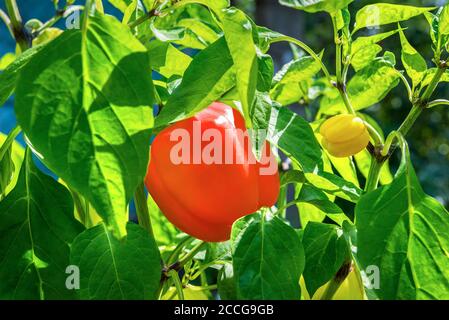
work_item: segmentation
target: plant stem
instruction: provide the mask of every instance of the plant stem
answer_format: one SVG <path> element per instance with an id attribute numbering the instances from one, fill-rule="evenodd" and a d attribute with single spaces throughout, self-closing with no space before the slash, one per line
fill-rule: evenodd
<path id="1" fill-rule="evenodd" d="M 178 264 L 179 268 L 181 268 L 187 263 L 194 258 L 194 257 L 202 248 L 206 243 L 207 242 L 201 241 L 190 250 L 183 258 L 179 260 Z"/>
<path id="2" fill-rule="evenodd" d="M 377 187 L 379 182 L 381 169 L 383 165 L 383 162 L 379 162 L 377 158 L 373 157 L 372 156 L 371 163 L 369 173 L 366 182 L 365 188 L 365 192 L 370 192 L 376 189 Z"/>
<path id="3" fill-rule="evenodd" d="M 136 207 L 136 211 L 138 218 L 139 225 L 140 225 L 151 235 L 149 236 L 153 236 L 153 232 L 150 215 L 148 208 L 147 201 L 144 188 L 144 184 L 142 182 L 136 189 L 134 198 Z"/>
<path id="4" fill-rule="evenodd" d="M 282 37 L 276 38 L 273 42 L 273 43 L 285 41 L 293 43 L 299 46 L 300 47 L 310 55 L 316 61 L 320 64 L 321 68 L 329 82 L 332 82 L 332 78 L 327 68 L 319 56 L 307 45 L 303 42 L 294 38 L 288 36 L 284 36 Z"/>
<path id="5" fill-rule="evenodd" d="M 350 273 L 352 269 L 352 261 L 346 261 L 331 280 L 328 285 L 326 289 L 326 290 L 321 298 L 321 300 L 332 300 L 333 297 L 340 287 L 341 285 Z"/>
<path id="6" fill-rule="evenodd" d="M 12 37 L 14 38 L 14 34 L 12 29 L 11 22 L 8 16 L 4 11 L 0 9 L 0 19 L 4 22 L 8 29 Z"/>
<path id="7" fill-rule="evenodd" d="M 414 103 L 410 112 L 395 134 L 405 137 L 408 133 L 422 112 L 429 104 L 429 100 L 436 88 L 442 76 L 446 71 L 447 67 L 446 63 L 442 62 L 429 85 L 423 95 Z M 373 157 L 365 189 L 366 192 L 370 192 L 377 188 L 381 169 L 383 165 L 393 152 L 395 147 L 391 141 L 388 143 L 394 148 L 390 150 L 385 157 L 380 154 L 379 158 Z M 383 149 L 380 153 L 385 153 Z"/>
<path id="8" fill-rule="evenodd" d="M 429 103 L 428 102 L 427 108 L 431 108 L 439 105 L 449 105 L 449 100 L 443 99 L 438 99 L 433 101 Z"/>
<path id="9" fill-rule="evenodd" d="M 280 189 L 277 206 L 279 208 L 283 208 L 287 202 L 287 185 L 285 185 L 280 188 Z M 285 209 L 280 212 L 281 216 L 285 216 Z"/>
<path id="10" fill-rule="evenodd" d="M 132 29 L 145 22 L 153 17 L 158 15 L 159 14 L 156 10 L 152 10 L 148 12 L 148 13 L 129 23 L 128 22 L 128 27 Z"/>
<path id="11" fill-rule="evenodd" d="M 344 103 L 348 113 L 355 115 L 356 115 L 356 112 L 352 106 L 351 102 L 350 102 L 348 94 L 346 89 L 346 85 L 342 83 L 336 85 L 339 87 L 337 88 L 339 91 Z"/>
<path id="12" fill-rule="evenodd" d="M 179 300 L 185 300 L 184 298 L 183 287 L 178 274 L 178 271 L 174 270 L 170 270 L 169 273 L 169 277 L 173 280 L 178 296 Z"/>
<path id="13" fill-rule="evenodd" d="M 87 29 L 87 26 L 90 13 L 91 10 L 93 6 L 93 0 L 86 0 L 85 2 L 84 13 L 82 23 L 82 29 L 84 33 Z"/>
<path id="14" fill-rule="evenodd" d="M 9 16 L 11 29 L 15 39 L 22 53 L 26 50 L 31 47 L 31 38 L 28 33 L 24 27 L 20 13 L 17 4 L 16 0 L 5 0 L 5 5 Z"/>

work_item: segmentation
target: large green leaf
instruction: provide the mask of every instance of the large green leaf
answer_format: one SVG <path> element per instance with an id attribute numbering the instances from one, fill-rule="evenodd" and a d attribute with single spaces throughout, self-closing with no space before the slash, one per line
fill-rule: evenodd
<path id="1" fill-rule="evenodd" d="M 423 192 L 407 154 L 399 171 L 392 184 L 380 188 L 363 196 L 356 207 L 356 217 L 358 233 L 358 258 L 363 267 L 376 266 L 380 269 L 380 286 L 374 291 L 382 299 L 449 299 L 449 239 L 447 235 L 449 228 L 449 214 L 440 203 Z"/>
<path id="2" fill-rule="evenodd" d="M 344 262 L 348 260 L 350 256 L 350 248 L 343 234 L 343 230 L 335 225 L 326 224 L 314 222 L 309 222 L 306 227 L 302 238 L 302 242 L 304 247 L 306 263 L 303 275 L 308 292 L 312 297 L 316 290 L 333 278 Z"/>
<path id="3" fill-rule="evenodd" d="M 424 76 L 427 69 L 427 65 L 425 60 L 419 52 L 410 44 L 405 35 L 402 29 L 400 31 L 400 38 L 402 47 L 401 56 L 403 64 L 409 77 L 412 79 L 413 87 L 414 88 L 420 83 Z"/>
<path id="4" fill-rule="evenodd" d="M 109 299 L 113 300 L 140 299 L 156 299 L 156 294 L 159 286 L 161 274 L 161 265 L 160 256 L 154 238 L 150 237 L 147 231 L 138 225 L 128 222 L 127 229 L 127 236 L 121 240 L 114 238 L 103 223 L 82 233 L 75 239 L 72 245 L 70 260 L 73 265 L 80 266 L 80 288 L 78 292 L 80 299 Z"/>
<path id="5" fill-rule="evenodd" d="M 213 44 L 195 56 L 185 73 L 182 82 L 170 97 L 159 115 L 156 119 L 156 127 L 161 127 L 166 125 L 189 117 L 207 107 L 213 102 L 217 100 L 226 92 L 235 86 L 235 76 L 232 68 L 233 61 L 228 48 L 224 36 Z"/>
<path id="6" fill-rule="evenodd" d="M 288 299 L 295 300 L 300 299 L 300 291 L 299 280 L 304 267 L 304 252 L 298 236 L 294 230 L 277 217 L 269 219 L 265 216 L 260 219 L 255 219 L 246 225 L 244 229 L 239 231 L 240 235 L 237 242 L 232 243 L 235 247 L 233 254 L 234 276 L 236 280 L 238 298 L 243 299 Z"/>
<path id="7" fill-rule="evenodd" d="M 66 287 L 66 269 L 69 265 L 70 246 L 73 240 L 83 229 L 82 225 L 75 220 L 73 213 L 73 203 L 69 191 L 52 179 L 39 171 L 33 163 L 31 153 L 28 149 L 22 166 L 17 184 L 13 190 L 0 204 L 0 299 L 71 299 L 75 298 L 75 292 Z"/>
<path id="8" fill-rule="evenodd" d="M 24 67 L 37 52 L 41 50 L 45 46 L 37 46 L 24 52 L 24 53 L 17 57 L 15 61 L 9 64 L 4 71 L 0 73 L 0 106 L 2 106 L 13 93 L 16 85 L 17 78 L 20 72 Z"/>
<path id="9" fill-rule="evenodd" d="M 400 76 L 390 61 L 385 57 L 379 57 L 374 60 L 364 68 L 355 74 L 353 78 L 349 82 L 347 88 L 349 97 L 355 110 L 360 110 L 371 106 L 379 102 L 395 87 L 400 83 Z M 331 95 L 325 96 L 321 101 L 321 111 L 325 114 L 335 114 L 345 110 L 345 105 L 337 90 L 333 90 Z"/>
<path id="10" fill-rule="evenodd" d="M 312 77 L 320 71 L 321 67 L 319 63 L 313 58 L 309 56 L 306 56 L 292 61 L 285 65 L 283 67 L 275 76 L 273 80 L 273 87 L 270 94 L 272 99 L 284 106 L 298 102 L 306 93 L 301 89 L 301 82 L 312 79 Z"/>
<path id="11" fill-rule="evenodd" d="M 377 27 L 382 25 L 404 21 L 434 9 L 430 7 L 417 7 L 404 5 L 400 5 L 384 3 L 378 3 L 374 4 L 368 5 L 359 10 L 356 15 L 356 20 L 354 32 L 360 29 L 367 27 Z"/>
<path id="12" fill-rule="evenodd" d="M 304 10 L 304 11 L 314 13 L 314 12 L 325 11 L 331 13 L 333 13 L 339 10 L 344 8 L 354 0 L 279 0 L 280 4 L 297 9 Z"/>
<path id="13" fill-rule="evenodd" d="M 45 164 L 74 189 L 86 197 L 117 236 L 126 235 L 127 205 L 137 186 L 144 178 L 147 168 L 152 120 L 153 87 L 149 68 L 150 64 L 145 47 L 138 42 L 127 28 L 111 17 L 91 17 L 85 29 L 67 31 L 45 47 L 23 69 L 17 85 L 15 111 L 20 125 Z"/>
<path id="14" fill-rule="evenodd" d="M 250 109 L 254 101 L 258 75 L 258 61 L 256 53 L 256 49 L 253 38 L 252 26 L 250 21 L 242 11 L 234 8 L 220 11 L 220 15 L 223 25 L 224 35 L 234 63 L 234 67 L 236 74 L 236 84 L 240 99 L 245 120 L 247 127 L 252 127 L 250 113 Z"/>
<path id="15" fill-rule="evenodd" d="M 272 109 L 267 140 L 276 145 L 295 160 L 298 162 L 304 172 L 312 172 L 317 168 L 322 167 L 321 153 L 321 149 L 318 142 L 315 137 L 312 129 L 309 124 L 305 120 L 288 109 L 274 106 Z"/>

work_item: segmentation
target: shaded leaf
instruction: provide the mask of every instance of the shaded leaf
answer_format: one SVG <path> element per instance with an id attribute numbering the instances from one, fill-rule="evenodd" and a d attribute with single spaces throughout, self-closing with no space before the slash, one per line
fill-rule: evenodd
<path id="1" fill-rule="evenodd" d="M 343 234 L 343 230 L 335 225 L 326 224 L 314 222 L 309 222 L 305 228 L 302 241 L 304 247 L 306 262 L 303 275 L 306 284 L 307 292 L 312 296 L 315 294 L 316 290 L 332 279 L 343 264 L 350 256 L 349 246 Z"/>
<path id="2" fill-rule="evenodd" d="M 13 190 L 0 204 L 0 299 L 71 299 L 75 298 L 75 292 L 66 288 L 66 269 L 70 264 L 69 260 L 70 246 L 73 240 L 83 229 L 82 225 L 75 220 L 73 213 L 73 202 L 67 189 L 39 171 L 33 163 L 31 153 L 28 148 L 16 186 Z"/>
<path id="3" fill-rule="evenodd" d="M 159 252 L 153 238 L 149 236 L 148 232 L 138 225 L 131 223 L 127 223 L 127 236 L 121 240 L 115 239 L 103 223 L 80 234 L 74 241 L 72 245 L 70 262 L 80 267 L 80 289 L 78 293 L 81 299 L 106 299 L 110 300 L 143 299 L 155 299 L 161 276 L 161 264 Z"/>
<path id="4" fill-rule="evenodd" d="M 237 243 L 234 243 L 235 249 L 233 255 L 234 276 L 237 288 L 237 294 L 239 299 L 287 299 L 296 300 L 300 299 L 300 291 L 299 280 L 304 267 L 304 252 L 299 238 L 294 229 L 289 226 L 276 217 L 269 220 L 265 217 L 261 219 L 248 224 L 244 230 L 240 231 L 241 235 Z"/>

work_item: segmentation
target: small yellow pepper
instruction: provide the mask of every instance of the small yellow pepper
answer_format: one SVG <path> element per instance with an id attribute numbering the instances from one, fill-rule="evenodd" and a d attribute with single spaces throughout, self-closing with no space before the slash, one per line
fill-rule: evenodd
<path id="1" fill-rule="evenodd" d="M 366 148 L 370 140 L 370 136 L 364 121 L 360 118 L 350 114 L 342 114 L 333 117 L 325 121 L 320 128 L 320 133 L 323 137 L 322 142 L 323 147 L 333 156 L 341 158 L 354 155 Z"/>

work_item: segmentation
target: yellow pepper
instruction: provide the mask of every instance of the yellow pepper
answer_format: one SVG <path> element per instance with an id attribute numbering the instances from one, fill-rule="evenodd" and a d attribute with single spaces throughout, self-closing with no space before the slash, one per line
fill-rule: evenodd
<path id="1" fill-rule="evenodd" d="M 323 137 L 322 142 L 323 147 L 333 156 L 341 158 L 354 155 L 366 148 L 370 140 L 370 136 L 364 121 L 360 118 L 350 114 L 342 114 L 333 117 L 325 121 L 320 128 L 320 133 Z"/>

